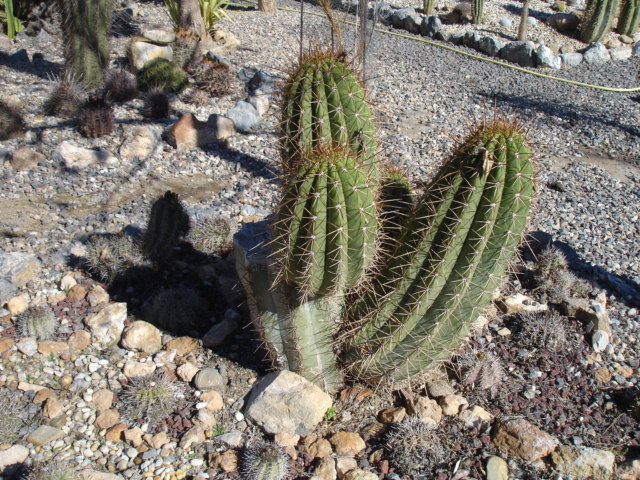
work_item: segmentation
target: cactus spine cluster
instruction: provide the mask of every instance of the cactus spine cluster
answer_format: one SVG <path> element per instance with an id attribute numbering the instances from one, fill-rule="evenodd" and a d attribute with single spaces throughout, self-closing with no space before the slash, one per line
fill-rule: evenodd
<path id="1" fill-rule="evenodd" d="M 276 261 L 250 246 L 265 243 L 257 225 L 236 235 L 236 260 L 238 272 L 248 295 L 253 321 L 274 364 L 298 372 L 331 391 L 341 382 L 340 363 L 350 376 L 370 383 L 407 381 L 455 351 L 499 284 L 524 231 L 533 189 L 531 154 L 520 127 L 512 121 L 494 118 L 474 127 L 413 206 L 409 181 L 399 172 L 387 171 L 380 175 L 370 150 L 342 142 L 326 144 L 327 136 L 317 136 L 317 121 L 300 122 L 307 109 L 297 110 L 285 98 L 284 144 L 285 189 L 274 226 L 275 238 L 270 244 Z M 325 81 L 325 62 L 317 62 L 299 67 L 310 81 L 310 90 Z M 328 96 L 314 101 L 310 116 L 319 119 L 329 103 Z M 300 147 L 302 139 L 310 139 L 304 148 Z M 285 146 L 298 145 L 298 152 Z M 384 231 L 392 223 L 396 230 Z M 345 126 L 353 120 L 342 118 Z M 287 130 L 288 123 L 299 126 Z"/>
<path id="2" fill-rule="evenodd" d="M 618 8 L 619 0 L 588 0 L 584 15 L 581 24 L 581 40 L 586 43 L 597 42 L 601 41 L 611 29 L 618 12 Z"/>
<path id="3" fill-rule="evenodd" d="M 153 262 L 160 263 L 166 262 L 171 256 L 179 240 L 189 232 L 190 226 L 189 216 L 180 201 L 177 194 L 167 190 L 164 196 L 156 200 L 152 207 L 148 224 L 143 238 L 142 249 L 146 257 Z"/>
<path id="4" fill-rule="evenodd" d="M 109 62 L 109 35 L 113 5 L 112 0 L 62 0 L 63 13 L 64 53 L 67 72 L 83 83 L 86 88 L 95 88 L 101 86 L 104 74 Z"/>
<path id="5" fill-rule="evenodd" d="M 472 24 L 478 24 L 482 22 L 484 2 L 484 0 L 472 0 Z"/>
<path id="6" fill-rule="evenodd" d="M 640 0 L 624 0 L 617 26 L 617 31 L 623 35 L 632 36 L 640 29 Z"/>

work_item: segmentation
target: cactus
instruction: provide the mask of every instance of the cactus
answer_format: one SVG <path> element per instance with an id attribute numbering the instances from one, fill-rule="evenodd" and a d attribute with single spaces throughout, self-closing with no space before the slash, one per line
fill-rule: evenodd
<path id="1" fill-rule="evenodd" d="M 190 30 L 178 28 L 175 33 L 176 38 L 172 45 L 173 59 L 184 71 L 189 71 L 201 55 L 199 44 L 199 40 L 196 34 Z"/>
<path id="2" fill-rule="evenodd" d="M 392 427 L 386 436 L 386 445 L 392 465 L 396 467 L 402 474 L 409 475 L 413 478 L 425 478 L 425 473 L 436 465 L 447 462 L 451 458 L 451 453 L 445 449 L 434 425 L 423 421 L 416 417 L 411 417 Z"/>
<path id="3" fill-rule="evenodd" d="M 382 243 L 381 248 L 386 248 L 395 242 L 413 207 L 413 195 L 410 183 L 406 174 L 395 167 L 387 168 L 382 171 L 382 177 L 379 183 L 379 194 L 378 203 L 380 207 L 380 211 L 379 215 L 381 227 L 381 239 Z"/>
<path id="4" fill-rule="evenodd" d="M 123 405 L 123 416 L 132 424 L 142 424 L 146 423 L 157 424 L 163 420 L 177 408 L 181 395 L 179 387 L 165 373 L 157 373 L 132 378 L 119 394 L 119 398 Z"/>
<path id="5" fill-rule="evenodd" d="M 18 316 L 16 322 L 21 336 L 26 337 L 33 337 L 39 340 L 47 340 L 53 337 L 57 328 L 57 320 L 51 308 L 47 306 L 38 306 L 29 308 Z"/>
<path id="6" fill-rule="evenodd" d="M 15 137 L 23 135 L 26 129 L 25 123 L 23 118 L 16 109 L 0 99 L 0 141 L 8 140 Z"/>
<path id="7" fill-rule="evenodd" d="M 64 45 L 64 53 L 67 72 L 83 83 L 86 88 L 96 88 L 102 85 L 104 73 L 109 63 L 109 34 L 113 4 L 112 0 L 62 0 Z"/>
<path id="8" fill-rule="evenodd" d="M 137 80 L 132 74 L 122 69 L 116 69 L 107 71 L 104 82 L 104 88 L 110 99 L 117 102 L 125 103 L 136 98 L 137 94 Z"/>
<path id="9" fill-rule="evenodd" d="M 24 480 L 76 480 L 80 475 L 74 472 L 73 468 L 65 462 L 61 462 L 53 460 L 34 464 L 29 467 L 26 474 L 21 478 Z"/>
<path id="10" fill-rule="evenodd" d="M 147 91 L 155 87 L 174 93 L 181 93 L 189 84 L 187 76 L 180 66 L 175 63 L 163 58 L 157 58 L 144 65 L 142 69 L 137 72 L 137 78 L 139 86 L 143 91 Z"/>
<path id="11" fill-rule="evenodd" d="M 43 109 L 45 114 L 51 116 L 58 116 L 64 118 L 72 118 L 76 116 L 80 107 L 87 101 L 87 94 L 81 83 L 76 80 L 71 74 L 65 74 L 64 76 L 53 79 L 53 85 L 48 97 L 44 104 Z"/>
<path id="12" fill-rule="evenodd" d="M 228 218 L 220 216 L 204 216 L 204 217 L 196 219 L 195 223 L 187 238 L 194 248 L 207 254 L 216 255 L 222 255 L 230 250 L 231 245 L 232 229 L 231 221 Z"/>
<path id="13" fill-rule="evenodd" d="M 365 99 L 365 92 L 361 81 L 344 60 L 344 55 L 322 51 L 313 51 L 304 56 L 289 76 L 284 91 L 283 118 L 281 124 L 282 139 L 281 146 L 282 154 L 285 165 L 291 162 L 305 152 L 321 144 L 326 145 L 338 144 L 348 146 L 360 159 L 367 159 L 369 174 L 373 176 L 376 163 L 375 155 L 378 149 L 375 137 L 375 129 L 371 113 Z"/>
<path id="14" fill-rule="evenodd" d="M 484 0 L 472 0 L 472 24 L 480 24 L 483 18 L 483 14 Z"/>
<path id="15" fill-rule="evenodd" d="M 599 42 L 605 37 L 610 30 L 618 12 L 618 0 L 588 0 L 587 4 L 581 24 L 581 40 L 586 43 Z"/>
<path id="16" fill-rule="evenodd" d="M 98 96 L 93 96 L 83 104 L 78 113 L 78 130 L 80 134 L 86 137 L 93 138 L 113 133 L 114 119 L 111 105 L 107 101 L 103 94 Z"/>
<path id="17" fill-rule="evenodd" d="M 287 454 L 276 444 L 269 442 L 261 442 L 250 446 L 244 452 L 242 459 L 241 477 L 245 480 L 284 480 L 290 473 Z"/>
<path id="18" fill-rule="evenodd" d="M 213 97 L 221 97 L 227 95 L 231 92 L 231 75 L 228 66 L 222 62 L 215 62 L 213 63 L 203 63 L 201 67 L 195 71 L 195 81 L 198 88 Z"/>
<path id="19" fill-rule="evenodd" d="M 169 118 L 171 111 L 171 101 L 169 96 L 164 89 L 155 86 L 144 95 L 144 105 L 141 113 L 146 118 L 156 119 Z"/>
<path id="20" fill-rule="evenodd" d="M 145 261 L 142 254 L 139 242 L 130 236 L 121 233 L 116 235 L 94 235 L 89 239 L 84 260 L 89 273 L 103 282 L 111 283 L 118 278 L 122 278 L 129 270 L 136 266 L 144 265 Z"/>
<path id="21" fill-rule="evenodd" d="M 190 226 L 190 221 L 187 213 L 179 199 L 177 194 L 167 190 L 164 196 L 156 200 L 152 207 L 148 224 L 143 237 L 142 249 L 146 258 L 157 263 L 164 263 L 169 260 L 179 240 L 189 232 Z"/>
<path id="22" fill-rule="evenodd" d="M 640 29 L 640 0 L 623 0 L 624 2 L 621 10 L 616 30 L 623 35 L 632 36 Z"/>
<path id="23" fill-rule="evenodd" d="M 199 107 L 203 107 L 209 105 L 210 101 L 209 95 L 205 91 L 195 88 L 197 89 L 192 89 L 186 99 L 186 102 L 192 105 Z"/>
<path id="24" fill-rule="evenodd" d="M 433 14 L 433 12 L 435 4 L 435 0 L 423 0 L 423 14 L 429 16 Z"/>
<path id="25" fill-rule="evenodd" d="M 371 264 L 376 244 L 377 223 L 374 196 L 375 191 L 369 184 L 362 167 L 348 149 L 340 147 L 318 147 L 314 152 L 297 160 L 299 172 L 293 176 L 285 192 L 277 215 L 275 249 L 281 264 L 282 278 L 288 283 L 296 286 L 303 297 L 339 293 L 356 285 L 360 280 L 365 269 Z"/>

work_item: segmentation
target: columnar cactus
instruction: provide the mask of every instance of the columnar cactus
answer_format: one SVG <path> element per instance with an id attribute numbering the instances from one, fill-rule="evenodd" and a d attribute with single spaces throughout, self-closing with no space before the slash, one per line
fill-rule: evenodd
<path id="1" fill-rule="evenodd" d="M 624 0 L 617 26 L 617 30 L 620 34 L 632 36 L 640 29 L 640 0 Z"/>
<path id="2" fill-rule="evenodd" d="M 581 40 L 586 43 L 597 42 L 601 41 L 611 29 L 618 12 L 618 8 L 619 0 L 588 0 L 587 5 L 581 24 Z"/>
<path id="3" fill-rule="evenodd" d="M 432 15 L 433 13 L 434 8 L 435 4 L 435 0 L 423 0 L 423 14 L 426 15 Z"/>
<path id="4" fill-rule="evenodd" d="M 365 91 L 359 78 L 344 60 L 344 55 L 327 52 L 311 52 L 301 60 L 290 76 L 284 90 L 283 118 L 281 123 L 283 160 L 286 164 L 305 152 L 319 145 L 342 145 L 347 146 L 362 159 L 366 158 L 371 170 L 375 165 L 375 157 L 378 149 L 375 137 L 375 128 L 370 110 L 365 98 Z"/>
<path id="5" fill-rule="evenodd" d="M 80 81 L 88 88 L 95 88 L 101 86 L 104 74 L 109 62 L 109 34 L 113 4 L 112 0 L 63 0 L 61 4 L 63 9 L 64 53 L 67 72 Z"/>
<path id="6" fill-rule="evenodd" d="M 472 0 L 472 24 L 478 24 L 482 22 L 483 14 L 484 0 Z"/>

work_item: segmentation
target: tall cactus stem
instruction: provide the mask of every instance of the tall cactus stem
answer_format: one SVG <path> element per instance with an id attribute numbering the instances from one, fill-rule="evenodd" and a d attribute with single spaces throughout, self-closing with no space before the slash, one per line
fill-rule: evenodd
<path id="1" fill-rule="evenodd" d="M 587 5 L 581 24 L 581 40 L 586 43 L 599 42 L 608 34 L 611 29 L 618 12 L 618 8 L 619 0 L 588 0 Z"/>
<path id="2" fill-rule="evenodd" d="M 480 24 L 483 18 L 483 14 L 484 0 L 472 0 L 472 24 Z"/>
<path id="3" fill-rule="evenodd" d="M 426 15 L 432 15 L 434 10 L 435 2 L 435 0 L 423 0 L 423 14 Z"/>
<path id="4" fill-rule="evenodd" d="M 640 29 L 640 0 L 624 0 L 617 26 L 617 31 L 623 35 L 632 36 Z"/>

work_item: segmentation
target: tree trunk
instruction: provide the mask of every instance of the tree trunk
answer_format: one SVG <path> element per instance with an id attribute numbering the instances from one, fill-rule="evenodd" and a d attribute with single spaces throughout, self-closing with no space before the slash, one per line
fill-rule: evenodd
<path id="1" fill-rule="evenodd" d="M 528 22 L 529 12 L 530 0 L 525 0 L 523 7 L 520 23 L 518 31 L 518 35 L 517 40 L 520 41 L 526 41 L 528 34 Z"/>
<path id="2" fill-rule="evenodd" d="M 275 13 L 277 10 L 276 0 L 258 0 L 258 10 L 268 14 Z"/>
<path id="3" fill-rule="evenodd" d="M 199 0 L 180 0 L 179 11 L 179 27 L 183 29 L 189 30 L 197 35 L 202 40 L 206 40 L 208 36 L 200 9 L 200 4 Z"/>

